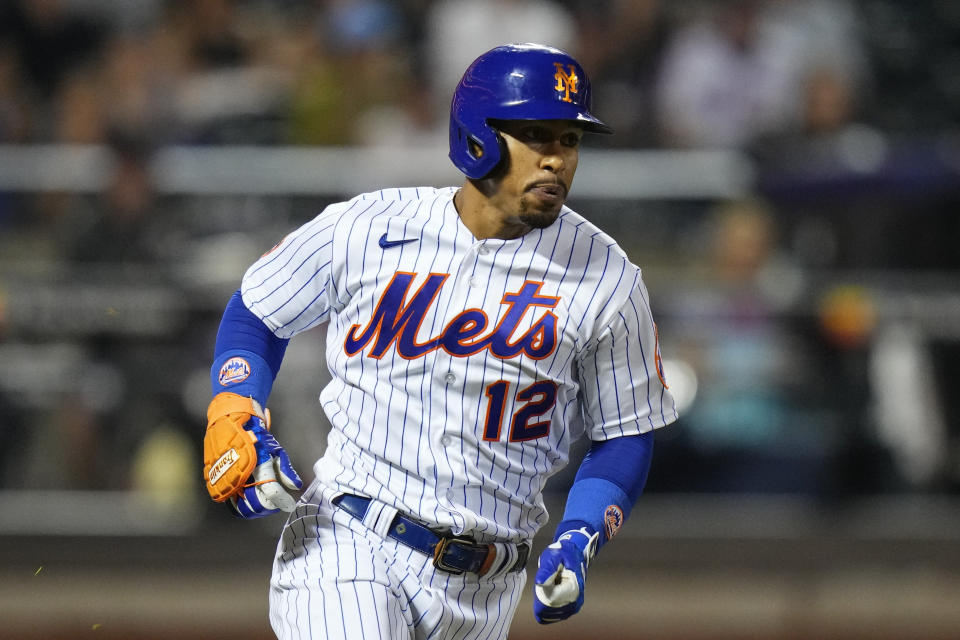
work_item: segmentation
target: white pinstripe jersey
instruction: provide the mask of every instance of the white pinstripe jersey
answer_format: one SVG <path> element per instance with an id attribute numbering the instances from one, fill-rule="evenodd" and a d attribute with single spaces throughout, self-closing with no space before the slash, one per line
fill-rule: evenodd
<path id="1" fill-rule="evenodd" d="M 656 333 L 641 272 L 610 237 L 565 206 L 554 224 L 512 240 L 476 239 L 460 220 L 452 201 L 456 188 L 425 188 L 386 189 L 329 206 L 251 266 L 241 285 L 243 301 L 278 337 L 287 338 L 327 321 L 326 357 L 333 379 L 319 397 L 332 426 L 326 451 L 314 468 L 319 479 L 336 490 L 372 496 L 432 525 L 483 539 L 529 539 L 547 520 L 541 494 L 547 478 L 567 464 L 571 442 L 585 433 L 594 440 L 645 432 L 675 420 L 675 404 L 660 375 Z"/>

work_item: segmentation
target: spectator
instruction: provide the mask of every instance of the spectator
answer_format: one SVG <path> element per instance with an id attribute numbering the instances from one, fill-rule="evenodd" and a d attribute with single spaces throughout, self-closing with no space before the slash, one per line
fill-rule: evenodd
<path id="1" fill-rule="evenodd" d="M 76 68 L 91 63 L 100 50 L 105 38 L 104 28 L 85 15 L 75 11 L 69 11 L 62 0 L 9 0 L 0 6 L 0 41 L 13 43 L 24 72 L 23 81 L 28 90 L 42 100 L 49 99 L 57 90 L 64 77 Z"/>
<path id="2" fill-rule="evenodd" d="M 694 249 L 706 257 L 698 283 L 678 290 L 677 297 L 667 305 L 675 308 L 669 315 L 685 319 L 672 328 L 686 336 L 679 356 L 691 364 L 699 381 L 699 391 L 683 420 L 685 436 L 683 458 L 698 461 L 683 467 L 698 469 L 685 486 L 696 491 L 802 492 L 815 493 L 824 488 L 823 456 L 828 444 L 826 426 L 816 416 L 814 408 L 797 399 L 808 381 L 803 351 L 795 336 L 788 331 L 783 314 L 801 293 L 789 270 L 782 265 L 777 250 L 777 229 L 768 207 L 762 202 L 740 201 L 720 205 L 708 219 L 703 229 L 704 246 Z"/>
<path id="3" fill-rule="evenodd" d="M 647 147 L 656 144 L 656 123 L 653 116 L 656 73 L 669 33 L 669 27 L 662 0 L 609 0 L 603 3 L 580 1 L 573 4 L 578 30 L 578 47 L 585 68 L 589 70 L 593 85 L 595 103 L 604 105 L 603 117 L 614 129 L 617 135 L 605 137 L 601 142 L 626 147 Z"/>
<path id="4" fill-rule="evenodd" d="M 98 94 L 102 103 L 104 125 L 110 136 L 158 145 L 171 140 L 175 135 L 174 105 L 175 79 L 169 60 L 164 58 L 160 40 L 154 32 L 141 35 L 119 34 L 108 43 L 98 79 Z"/>
<path id="5" fill-rule="evenodd" d="M 54 119 L 52 123 L 51 137 L 56 142 L 67 144 L 96 144 L 103 143 L 108 135 L 102 97 L 98 90 L 98 76 L 95 68 L 89 67 L 74 71 L 64 79 L 56 96 L 53 105 Z"/>
<path id="6" fill-rule="evenodd" d="M 276 121 L 280 119 L 288 97 L 289 77 L 283 70 L 260 58 L 257 46 L 259 38 L 271 23 L 253 7 L 230 0 L 177 0 L 164 16 L 156 35 L 156 54 L 172 82 L 173 110 L 177 127 L 173 133 L 176 141 L 198 144 L 228 144 L 277 143 L 279 136 Z"/>
<path id="7" fill-rule="evenodd" d="M 804 89 L 814 70 L 829 70 L 851 86 L 859 80 L 863 58 L 854 28 L 855 21 L 849 4 L 827 0 L 784 2 L 772 0 L 736 0 L 713 8 L 708 15 L 677 31 L 668 45 L 660 71 L 657 90 L 657 118 L 664 144 L 668 146 L 701 147 L 741 147 L 761 135 L 797 129 L 803 115 Z"/>
<path id="8" fill-rule="evenodd" d="M 433 83 L 433 92 L 437 105 L 437 113 L 447 113 L 453 92 L 463 71 L 478 55 L 495 46 L 506 43 L 535 42 L 557 47 L 575 55 L 576 27 L 572 13 L 559 4 L 548 0 L 491 0 L 480 2 L 473 0 L 436 0 L 428 14 L 424 47 L 429 65 L 428 73 Z"/>
<path id="9" fill-rule="evenodd" d="M 403 15 L 394 4 L 378 0 L 342 0 L 331 3 L 318 15 L 306 47 L 306 63 L 300 66 L 294 86 L 290 126 L 292 140 L 297 143 L 330 144 L 383 143 L 385 137 L 394 138 L 418 123 L 418 113 L 409 99 L 424 101 L 422 89 L 413 77 L 413 54 L 405 40 L 408 30 Z"/>
<path id="10" fill-rule="evenodd" d="M 186 58 L 189 68 L 196 71 L 239 67 L 249 63 L 251 56 L 249 45 L 237 32 L 236 3 L 231 0 L 182 0 L 176 4 L 177 13 L 175 23 L 183 30 Z"/>
<path id="11" fill-rule="evenodd" d="M 73 219 L 66 222 L 77 227 L 71 235 L 71 247 L 64 253 L 74 262 L 120 265 L 125 264 L 149 264 L 161 261 L 165 247 L 163 220 L 159 217 L 147 160 L 148 156 L 143 149 L 128 143 L 117 148 L 116 167 L 99 201 L 88 211 L 74 211 Z"/>
<path id="12" fill-rule="evenodd" d="M 5 144 L 22 142 L 27 139 L 30 127 L 30 102 L 22 89 L 20 63 L 19 57 L 15 48 L 9 44 L 0 41 L 0 144 Z"/>

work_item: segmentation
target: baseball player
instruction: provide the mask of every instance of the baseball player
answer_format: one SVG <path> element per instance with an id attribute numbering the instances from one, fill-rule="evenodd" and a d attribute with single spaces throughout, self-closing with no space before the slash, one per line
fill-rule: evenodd
<path id="1" fill-rule="evenodd" d="M 676 420 L 675 406 L 662 374 L 655 326 L 640 271 L 611 238 L 564 204 L 576 170 L 583 133 L 611 133 L 591 112 L 589 80 L 578 62 L 565 52 L 537 44 L 500 46 L 482 55 L 467 69 L 454 94 L 450 117 L 450 159 L 467 176 L 461 187 L 385 189 L 331 205 L 252 264 L 226 308 L 217 337 L 204 454 L 204 476 L 212 499 L 227 502 L 244 519 L 289 511 L 275 557 L 270 590 L 270 621 L 279 638 L 504 639 L 523 589 L 533 536 L 547 521 L 542 495 L 547 479 L 567 464 L 572 442 L 585 435 L 592 443 L 572 486 L 553 541 L 535 562 L 534 615 L 540 623 L 558 622 L 581 610 L 590 559 L 618 533 L 643 487 L 650 462 L 654 430 Z M 271 431 L 266 402 L 290 338 L 322 323 L 327 323 L 326 359 L 333 378 L 319 396 L 332 428 L 324 455 L 314 464 L 315 479 L 296 501 L 291 494 L 303 484 Z"/>

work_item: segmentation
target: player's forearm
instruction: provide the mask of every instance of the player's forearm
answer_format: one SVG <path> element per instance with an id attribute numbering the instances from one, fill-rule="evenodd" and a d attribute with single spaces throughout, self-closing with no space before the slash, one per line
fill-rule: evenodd
<path id="1" fill-rule="evenodd" d="M 218 331 L 211 370 L 211 383 L 213 395 L 227 391 L 245 396 L 251 396 L 265 407 L 274 380 L 280 368 L 288 340 L 276 337 L 262 321 L 245 306 L 238 290 L 231 298 L 225 309 Z"/>
<path id="2" fill-rule="evenodd" d="M 594 442 L 579 468 L 574 482 L 568 494 L 564 516 L 556 530 L 555 538 L 567 531 L 586 527 L 592 532 L 600 532 L 600 546 L 614 536 L 629 515 L 633 505 L 642 493 L 651 464 L 654 436 L 652 431 L 647 433 Z"/>

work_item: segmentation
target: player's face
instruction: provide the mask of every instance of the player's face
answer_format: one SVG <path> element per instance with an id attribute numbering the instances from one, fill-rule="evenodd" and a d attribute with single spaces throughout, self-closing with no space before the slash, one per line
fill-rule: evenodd
<path id="1" fill-rule="evenodd" d="M 491 202 L 507 215 L 532 228 L 545 228 L 556 220 L 569 191 L 578 165 L 579 146 L 584 131 L 570 121 L 547 120 L 543 121 L 503 121 L 495 123 L 508 148 L 504 165 L 497 175 L 497 189 L 490 196 Z"/>

